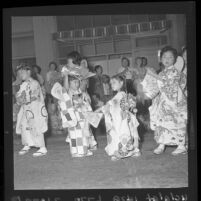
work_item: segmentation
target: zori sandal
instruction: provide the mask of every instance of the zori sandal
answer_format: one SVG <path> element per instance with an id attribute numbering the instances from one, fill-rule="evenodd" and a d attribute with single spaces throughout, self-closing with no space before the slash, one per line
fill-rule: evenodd
<path id="1" fill-rule="evenodd" d="M 91 152 L 92 151 L 96 151 L 97 149 L 97 145 L 96 145 L 92 147 L 90 147 Z"/>
<path id="2" fill-rule="evenodd" d="M 83 158 L 85 156 L 83 155 L 77 154 L 73 154 L 72 157 L 75 158 Z"/>
<path id="3" fill-rule="evenodd" d="M 117 161 L 121 158 L 115 157 L 117 156 L 112 156 L 111 159 L 113 161 Z"/>
<path id="4" fill-rule="evenodd" d="M 24 146 L 24 148 L 23 149 L 19 151 L 19 155 L 23 155 L 29 152 L 30 148 L 29 146 Z"/>
<path id="5" fill-rule="evenodd" d="M 40 148 L 38 151 L 33 154 L 34 157 L 43 156 L 47 154 L 47 152 L 46 148 Z"/>
<path id="6" fill-rule="evenodd" d="M 187 154 L 187 150 L 185 146 L 180 146 L 182 147 L 179 147 L 171 153 L 172 155 L 176 156 L 180 154 Z"/>
<path id="7" fill-rule="evenodd" d="M 38 152 L 33 153 L 34 158 L 35 157 L 42 156 L 46 155 L 46 153 L 37 151 Z"/>
<path id="8" fill-rule="evenodd" d="M 131 157 L 137 157 L 141 156 L 141 153 L 139 149 L 137 148 L 136 148 L 133 153 Z"/>
<path id="9" fill-rule="evenodd" d="M 93 152 L 89 150 L 87 152 L 87 156 L 92 156 L 93 154 Z"/>
<path id="10" fill-rule="evenodd" d="M 162 154 L 164 152 L 165 148 L 165 146 L 161 144 L 154 150 L 154 152 L 153 153 L 157 155 Z"/>

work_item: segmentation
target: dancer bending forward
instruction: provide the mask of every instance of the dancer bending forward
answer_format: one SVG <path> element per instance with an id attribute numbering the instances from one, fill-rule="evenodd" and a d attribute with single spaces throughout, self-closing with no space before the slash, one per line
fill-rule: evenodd
<path id="1" fill-rule="evenodd" d="M 115 96 L 102 107 L 95 111 L 102 111 L 105 117 L 105 121 L 107 134 L 107 145 L 105 150 L 110 157 L 111 155 L 111 160 L 113 161 L 132 156 L 140 156 L 139 143 L 139 137 L 138 133 L 137 128 L 139 124 L 136 118 L 136 102 L 134 97 L 130 94 L 128 94 L 124 91 L 125 87 L 125 80 L 121 75 L 117 75 L 111 78 L 111 85 L 113 90 L 117 92 Z"/>

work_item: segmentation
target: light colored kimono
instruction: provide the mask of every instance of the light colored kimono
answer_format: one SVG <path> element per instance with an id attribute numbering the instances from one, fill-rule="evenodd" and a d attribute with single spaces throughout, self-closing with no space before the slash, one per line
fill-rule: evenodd
<path id="1" fill-rule="evenodd" d="M 160 80 L 157 80 L 157 83 L 159 92 L 157 96 L 153 99 L 152 104 L 149 109 L 150 111 L 150 123 L 151 129 L 155 131 L 155 138 L 156 142 L 160 144 L 171 145 L 184 145 L 185 143 L 186 128 L 187 122 L 187 100 L 183 90 L 186 82 L 185 79 L 186 77 L 181 73 L 173 66 L 170 66 L 162 71 L 159 75 Z"/>
<path id="2" fill-rule="evenodd" d="M 21 105 L 21 107 L 17 117 L 16 133 L 21 135 L 22 140 L 22 144 L 25 145 L 39 147 L 43 147 L 45 146 L 44 139 L 44 134 L 47 130 L 48 129 L 47 125 L 48 117 L 47 111 L 45 107 L 44 100 L 41 88 L 39 83 L 35 80 L 31 78 L 29 80 L 22 83 L 19 90 L 16 95 L 17 104 Z"/>
<path id="3" fill-rule="evenodd" d="M 17 120 L 17 115 L 20 109 L 20 104 L 19 106 L 16 102 L 16 94 L 17 92 L 20 88 L 21 82 L 22 81 L 17 79 L 16 81 L 12 83 L 12 87 L 13 101 L 13 117 L 14 127 L 15 129 L 15 124 Z"/>
<path id="4" fill-rule="evenodd" d="M 63 129 L 68 128 L 68 131 L 69 137 L 68 141 L 70 145 L 70 151 L 72 155 L 77 154 L 82 156 L 86 156 L 88 151 L 92 148 L 97 145 L 97 144 L 91 131 L 89 122 L 87 121 L 86 116 L 87 112 L 92 112 L 92 109 L 88 101 L 88 97 L 86 93 L 80 91 L 79 89 L 76 93 L 69 90 L 67 91 L 63 86 L 61 96 L 61 99 L 58 100 L 59 107 L 60 107 L 62 123 Z M 53 97 L 55 95 L 52 93 Z M 55 96 L 57 99 L 58 97 Z"/>
<path id="5" fill-rule="evenodd" d="M 135 115 L 129 111 L 129 108 L 133 106 L 135 107 L 135 102 L 131 99 L 127 100 L 127 95 L 126 93 L 122 91 L 123 92 L 119 92 L 109 101 L 108 101 L 106 105 L 102 107 L 103 114 L 104 112 L 107 135 L 107 145 L 105 149 L 106 153 L 110 156 L 115 156 L 118 158 L 123 158 L 131 156 L 135 148 L 138 148 L 138 144 L 139 138 L 137 128 L 139 124 L 137 120 Z"/>

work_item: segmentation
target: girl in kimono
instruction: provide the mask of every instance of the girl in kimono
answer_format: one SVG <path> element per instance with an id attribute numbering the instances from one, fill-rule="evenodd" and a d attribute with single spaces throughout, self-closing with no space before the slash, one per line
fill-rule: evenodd
<path id="1" fill-rule="evenodd" d="M 29 151 L 31 147 L 36 147 L 40 149 L 37 152 L 33 154 L 34 157 L 46 155 L 47 151 L 44 139 L 44 134 L 47 130 L 47 121 L 48 117 L 44 102 L 42 91 L 39 83 L 33 77 L 32 71 L 31 67 L 25 65 L 21 67 L 21 77 L 24 82 L 20 86 L 20 88 L 16 95 L 16 100 L 17 104 L 21 106 L 20 110 L 17 117 L 16 133 L 21 135 L 22 142 L 23 148 L 18 154 L 23 155 Z"/>
<path id="2" fill-rule="evenodd" d="M 53 96 L 58 99 L 58 103 L 60 108 L 60 112 L 62 120 L 62 125 L 64 129 L 67 128 L 68 130 L 68 136 L 66 141 L 70 143 L 70 150 L 72 157 L 81 157 L 94 155 L 93 154 L 92 150 L 96 150 L 97 146 L 97 142 L 95 140 L 90 128 L 90 124 L 86 118 L 88 112 L 93 112 L 90 104 L 89 99 L 87 94 L 81 90 L 80 86 L 81 80 L 86 78 L 86 75 L 90 72 L 85 68 L 83 69 L 79 62 L 76 62 L 77 52 L 73 52 L 68 55 L 68 67 L 63 67 L 62 72 L 64 76 L 63 88 L 58 82 L 53 86 L 52 93 Z M 58 96 L 58 91 L 60 92 Z"/>
<path id="3" fill-rule="evenodd" d="M 182 50 L 182 56 L 184 61 L 184 65 L 182 71 L 182 72 L 187 78 L 187 52 L 186 47 L 183 47 Z M 184 92 L 187 97 L 187 88 L 185 84 L 184 88 Z"/>
<path id="4" fill-rule="evenodd" d="M 14 81 L 13 79 L 12 86 L 13 102 L 13 127 L 15 131 L 15 128 L 17 119 L 17 115 L 20 109 L 20 107 L 16 102 L 16 95 L 17 91 L 19 91 L 21 83 L 22 83 L 21 76 L 21 70 L 19 69 L 19 65 L 16 70 L 16 78 L 13 74 Z"/>
<path id="5" fill-rule="evenodd" d="M 117 75 L 111 78 L 111 84 L 113 91 L 117 92 L 115 96 L 109 101 L 108 101 L 106 105 L 96 110 L 97 112 L 102 111 L 105 117 L 105 121 L 107 134 L 107 145 L 105 149 L 106 153 L 110 156 L 112 161 L 114 161 L 131 156 L 140 156 L 139 143 L 139 138 L 137 128 L 139 124 L 136 118 L 136 101 L 134 97 L 130 94 L 125 93 L 124 88 L 125 90 L 125 79 L 121 75 Z"/>
<path id="6" fill-rule="evenodd" d="M 184 154 L 186 153 L 185 142 L 186 131 L 187 119 L 187 101 L 182 89 L 182 83 L 185 83 L 185 76 L 182 76 L 182 73 L 177 70 L 174 65 L 176 61 L 177 57 L 177 52 L 174 48 L 170 47 L 166 47 L 161 50 L 160 57 L 161 61 L 164 67 L 163 71 L 159 73 L 157 81 L 158 91 L 157 96 L 153 100 L 151 107 L 149 108 L 150 112 L 150 125 L 152 130 L 154 130 L 155 140 L 159 145 L 154 151 L 155 154 L 160 154 L 164 152 L 166 146 L 171 145 L 176 145 L 177 147 L 172 153 L 172 155 Z"/>
<path id="7" fill-rule="evenodd" d="M 187 51 L 186 47 L 183 47 L 182 50 L 182 55 L 184 62 L 184 66 L 182 70 L 182 71 L 186 78 L 187 78 Z M 185 83 L 187 82 L 183 83 L 183 90 L 186 97 L 187 97 L 187 83 Z M 186 133 L 186 147 L 188 150 L 188 136 Z M 187 105 L 186 106 L 187 108 Z"/>

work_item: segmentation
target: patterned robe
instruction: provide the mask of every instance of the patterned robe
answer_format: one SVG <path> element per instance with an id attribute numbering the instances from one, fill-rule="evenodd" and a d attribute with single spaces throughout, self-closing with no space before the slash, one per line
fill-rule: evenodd
<path id="1" fill-rule="evenodd" d="M 86 112 L 92 111 L 92 109 L 88 101 L 87 95 L 83 92 L 82 93 L 80 89 L 77 93 L 73 93 L 73 92 L 69 90 L 68 93 L 63 87 L 62 93 L 64 100 L 65 101 L 59 100 L 58 102 L 61 112 L 62 124 L 63 128 L 68 128 L 70 151 L 72 155 L 77 154 L 84 156 L 85 156 L 90 148 L 92 148 L 97 145 L 97 144 L 91 131 L 89 122 L 86 120 L 85 116 Z"/>
<path id="2" fill-rule="evenodd" d="M 139 138 L 137 128 L 139 124 L 137 120 L 135 115 L 129 111 L 129 108 L 133 106 L 134 107 L 136 106 L 135 101 L 131 100 L 133 98 L 127 99 L 127 94 L 124 92 L 118 92 L 106 105 L 102 107 L 103 114 L 104 112 L 107 135 L 107 145 L 105 149 L 108 155 L 111 156 L 115 156 L 118 158 L 123 158 L 128 157 L 132 155 L 133 151 L 137 146 L 138 149 L 138 142 Z"/>
<path id="3" fill-rule="evenodd" d="M 16 100 L 18 105 L 21 105 L 21 107 L 17 117 L 16 133 L 21 134 L 22 140 L 22 144 L 30 146 L 41 147 L 45 146 L 44 139 L 44 135 L 43 135 L 47 130 L 47 126 L 48 116 L 47 111 L 45 107 L 44 100 L 41 88 L 38 82 L 37 81 L 30 78 L 29 80 L 22 83 L 19 90 L 16 95 Z"/>
<path id="4" fill-rule="evenodd" d="M 186 82 L 184 74 L 180 73 L 174 66 L 170 66 L 162 71 L 158 76 L 162 79 L 157 81 L 158 86 L 159 90 L 159 93 L 153 100 L 151 107 L 149 108 L 150 112 L 150 123 L 151 129 L 155 131 L 155 139 L 158 144 L 162 143 L 166 145 L 184 145 L 185 143 L 186 128 L 187 122 L 187 100 L 183 92 Z"/>
<path id="5" fill-rule="evenodd" d="M 16 97 L 15 97 L 18 90 L 19 92 L 20 87 L 20 83 L 22 82 L 16 84 L 16 83 L 15 81 L 12 85 L 13 99 L 13 119 L 14 127 L 15 129 L 15 124 L 17 120 L 17 115 L 20 109 L 20 104 L 19 106 L 16 102 Z"/>

